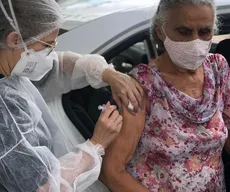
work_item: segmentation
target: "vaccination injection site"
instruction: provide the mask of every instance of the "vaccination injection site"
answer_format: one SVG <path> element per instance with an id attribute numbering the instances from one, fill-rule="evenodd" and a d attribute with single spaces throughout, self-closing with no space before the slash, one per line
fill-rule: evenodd
<path id="1" fill-rule="evenodd" d="M 230 192 L 230 0 L 0 0 L 0 192 Z"/>

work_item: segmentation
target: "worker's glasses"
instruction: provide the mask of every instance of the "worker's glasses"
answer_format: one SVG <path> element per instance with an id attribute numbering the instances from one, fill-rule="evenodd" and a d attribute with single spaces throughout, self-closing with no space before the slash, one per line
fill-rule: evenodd
<path id="1" fill-rule="evenodd" d="M 59 42 L 55 40 L 54 43 L 55 44 L 50 44 L 45 42 L 41 40 L 36 40 L 39 42 L 40 42 L 50 48 L 50 50 L 47 55 L 47 56 L 51 54 L 54 50 L 56 47 L 58 43 Z"/>

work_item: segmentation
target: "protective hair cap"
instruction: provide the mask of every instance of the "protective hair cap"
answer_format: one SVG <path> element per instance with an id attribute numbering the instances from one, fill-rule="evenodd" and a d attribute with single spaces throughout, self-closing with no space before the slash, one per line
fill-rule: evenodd
<path id="1" fill-rule="evenodd" d="M 6 48 L 6 39 L 9 33 L 13 31 L 17 31 L 23 40 L 19 48 L 35 43 L 39 39 L 41 39 L 48 35 L 59 28 L 63 24 L 64 20 L 62 15 L 60 6 L 57 4 L 55 0 L 0 0 L 0 33 L 1 34 L 0 39 L 0 48 Z"/>

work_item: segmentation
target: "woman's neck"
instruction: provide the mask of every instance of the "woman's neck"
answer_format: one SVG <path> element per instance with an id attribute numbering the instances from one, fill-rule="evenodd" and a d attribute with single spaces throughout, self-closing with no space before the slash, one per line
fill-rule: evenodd
<path id="1" fill-rule="evenodd" d="M 193 71 L 188 70 L 179 68 L 179 67 L 174 64 L 166 53 L 165 53 L 157 59 L 156 63 L 155 63 L 157 67 L 160 72 L 162 77 L 164 81 L 168 82 L 172 85 L 178 90 L 190 96 L 191 97 L 196 99 L 202 97 L 203 93 L 204 83 L 204 69 L 202 66 Z"/>
<path id="2" fill-rule="evenodd" d="M 13 62 L 11 62 L 13 59 L 12 55 L 13 56 L 12 54 L 10 57 L 9 53 L 10 54 L 7 50 L 0 50 L 0 74 L 4 76 L 10 76 L 11 72 L 13 68 L 11 64 Z"/>
<path id="3" fill-rule="evenodd" d="M 184 69 L 174 64 L 170 58 L 167 52 L 165 52 L 159 57 L 155 60 L 155 63 L 158 69 L 161 73 L 165 73 L 169 74 L 182 76 L 193 75 L 200 71 L 201 67 L 197 68 L 198 69 L 192 70 Z"/>

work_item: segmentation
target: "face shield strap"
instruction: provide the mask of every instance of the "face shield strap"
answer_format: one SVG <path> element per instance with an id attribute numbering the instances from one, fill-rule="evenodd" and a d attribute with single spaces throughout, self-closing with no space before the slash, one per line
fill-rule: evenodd
<path id="1" fill-rule="evenodd" d="M 28 50 L 24 42 L 21 34 L 19 28 L 18 24 L 14 11 L 11 0 L 8 0 L 8 2 L 11 14 L 13 18 L 14 19 L 11 19 L 7 12 L 2 3 L 2 0 L 0 0 L 0 6 L 5 16 L 14 30 L 17 32 L 18 32 L 19 35 L 22 42 L 23 46 L 25 50 L 25 51 L 29 51 Z"/>
<path id="2" fill-rule="evenodd" d="M 11 26 L 12 26 L 14 30 L 16 30 L 15 27 L 13 20 L 10 18 L 5 9 L 2 3 L 2 1 L 0 1 L 0 6 L 5 16 L 9 22 Z"/>

